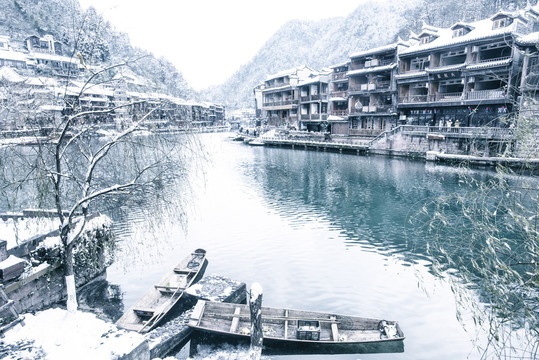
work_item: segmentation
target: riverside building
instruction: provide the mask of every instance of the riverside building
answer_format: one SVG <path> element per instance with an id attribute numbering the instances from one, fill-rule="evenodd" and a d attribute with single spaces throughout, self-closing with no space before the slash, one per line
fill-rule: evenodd
<path id="1" fill-rule="evenodd" d="M 330 75 L 327 124 L 320 126 L 333 134 L 372 137 L 401 125 L 435 126 L 440 128 L 455 127 L 511 127 L 509 115 L 521 111 L 537 114 L 539 71 L 537 47 L 539 40 L 539 9 L 538 5 L 515 12 L 499 12 L 489 18 L 468 23 L 458 22 L 446 28 L 424 25 L 419 34 L 411 34 L 408 40 L 351 54 L 349 61 L 330 67 L 332 71 Z M 290 73 L 280 84 L 275 81 L 285 74 L 270 76 L 263 86 L 264 105 L 259 112 L 268 125 L 296 124 L 297 105 L 300 80 L 290 81 L 295 74 Z M 292 101 L 285 105 L 282 101 Z M 301 125 L 302 129 L 312 129 Z"/>

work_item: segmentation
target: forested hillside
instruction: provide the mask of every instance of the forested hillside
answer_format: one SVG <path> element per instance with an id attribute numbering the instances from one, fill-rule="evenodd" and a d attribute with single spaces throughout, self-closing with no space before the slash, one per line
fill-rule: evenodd
<path id="1" fill-rule="evenodd" d="M 316 22 L 298 21 L 291 21 L 286 24 L 268 40 L 250 62 L 240 67 L 235 74 L 220 86 L 207 90 L 208 96 L 215 102 L 224 104 L 229 109 L 237 109 L 245 107 L 253 107 L 254 99 L 252 92 L 253 87 L 262 82 L 267 76 L 292 67 L 305 64 L 317 70 L 346 61 L 351 53 L 388 44 L 397 40 L 399 36 L 404 39 L 408 38 L 410 31 L 419 32 L 424 23 L 436 26 L 450 26 L 459 20 L 468 21 L 489 17 L 499 9 L 510 10 L 526 6 L 526 1 L 480 0 L 412 0 L 404 2 L 393 0 L 382 2 L 365 2 L 345 18 L 334 18 Z"/>
<path id="2" fill-rule="evenodd" d="M 77 0 L 0 0 L 0 35 L 9 35 L 13 48 L 22 50 L 24 39 L 31 35 L 40 35 L 51 34 L 56 39 L 67 45 L 71 54 L 80 53 L 88 65 L 104 65 L 115 64 L 130 60 L 140 59 L 129 63 L 129 67 L 136 73 L 145 77 L 152 81 L 156 90 L 162 92 L 181 97 L 190 97 L 192 93 L 182 75 L 170 62 L 163 58 L 157 59 L 147 51 L 132 47 L 129 38 L 126 34 L 115 31 L 112 25 L 106 21 L 92 8 L 87 11 L 82 10 Z"/>

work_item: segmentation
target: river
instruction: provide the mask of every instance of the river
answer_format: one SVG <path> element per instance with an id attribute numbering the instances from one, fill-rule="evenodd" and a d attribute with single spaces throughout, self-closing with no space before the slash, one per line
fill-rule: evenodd
<path id="1" fill-rule="evenodd" d="M 250 146 L 228 140 L 228 134 L 201 134 L 201 143 L 209 161 L 198 161 L 190 178 L 190 186 L 176 184 L 177 188 L 164 188 L 167 194 L 181 200 L 186 215 L 180 219 L 172 213 L 153 209 L 151 201 L 125 210 L 116 223 L 122 251 L 117 260 L 108 270 L 106 297 L 111 307 L 108 311 L 113 318 L 121 316 L 114 309 L 128 309 L 139 296 L 189 251 L 200 247 L 207 250 L 209 264 L 205 274 L 220 274 L 246 283 L 248 287 L 256 281 L 264 288 L 264 305 L 322 311 L 394 320 L 398 320 L 406 336 L 403 353 L 308 356 L 309 359 L 459 359 L 480 357 L 472 345 L 474 330 L 466 332 L 455 316 L 456 304 L 449 285 L 431 275 L 424 240 L 415 237 L 408 220 L 426 201 L 462 189 L 459 185 L 459 169 L 394 158 L 358 156 L 333 153 Z M 305 356 L 271 355 L 276 359 L 297 359 Z M 477 170 L 475 176 L 489 178 L 494 173 Z M 153 213 L 153 221 L 147 221 L 141 213 Z"/>

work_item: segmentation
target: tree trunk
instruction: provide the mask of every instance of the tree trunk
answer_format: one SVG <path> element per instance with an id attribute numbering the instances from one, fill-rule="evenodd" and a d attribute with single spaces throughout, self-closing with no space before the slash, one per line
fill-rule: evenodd
<path id="1" fill-rule="evenodd" d="M 67 296 L 67 310 L 70 312 L 76 312 L 78 307 L 77 303 L 76 294 L 76 290 L 74 274 L 73 255 L 73 245 L 68 243 L 65 247 L 64 262 L 65 276 Z"/>

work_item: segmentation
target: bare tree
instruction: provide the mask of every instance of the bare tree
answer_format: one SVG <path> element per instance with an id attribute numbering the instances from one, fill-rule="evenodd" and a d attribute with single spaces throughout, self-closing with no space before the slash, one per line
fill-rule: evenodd
<path id="1" fill-rule="evenodd" d="M 424 206 L 410 221 L 418 227 L 415 236 L 427 238 L 427 250 L 433 262 L 433 273 L 450 282 L 458 305 L 457 318 L 462 319 L 463 314 L 470 314 L 478 328 L 484 331 L 484 341 L 476 342 L 484 358 L 511 359 L 536 359 L 539 354 L 539 227 L 539 181 L 525 165 L 519 172 L 498 166 L 496 173 L 486 179 L 468 175 L 469 169 L 464 168 L 459 180 L 463 190 L 434 200 Z M 513 119 L 516 125 L 515 132 L 521 145 L 510 156 L 521 156 L 525 160 L 536 161 L 538 119 L 522 113 Z"/>

